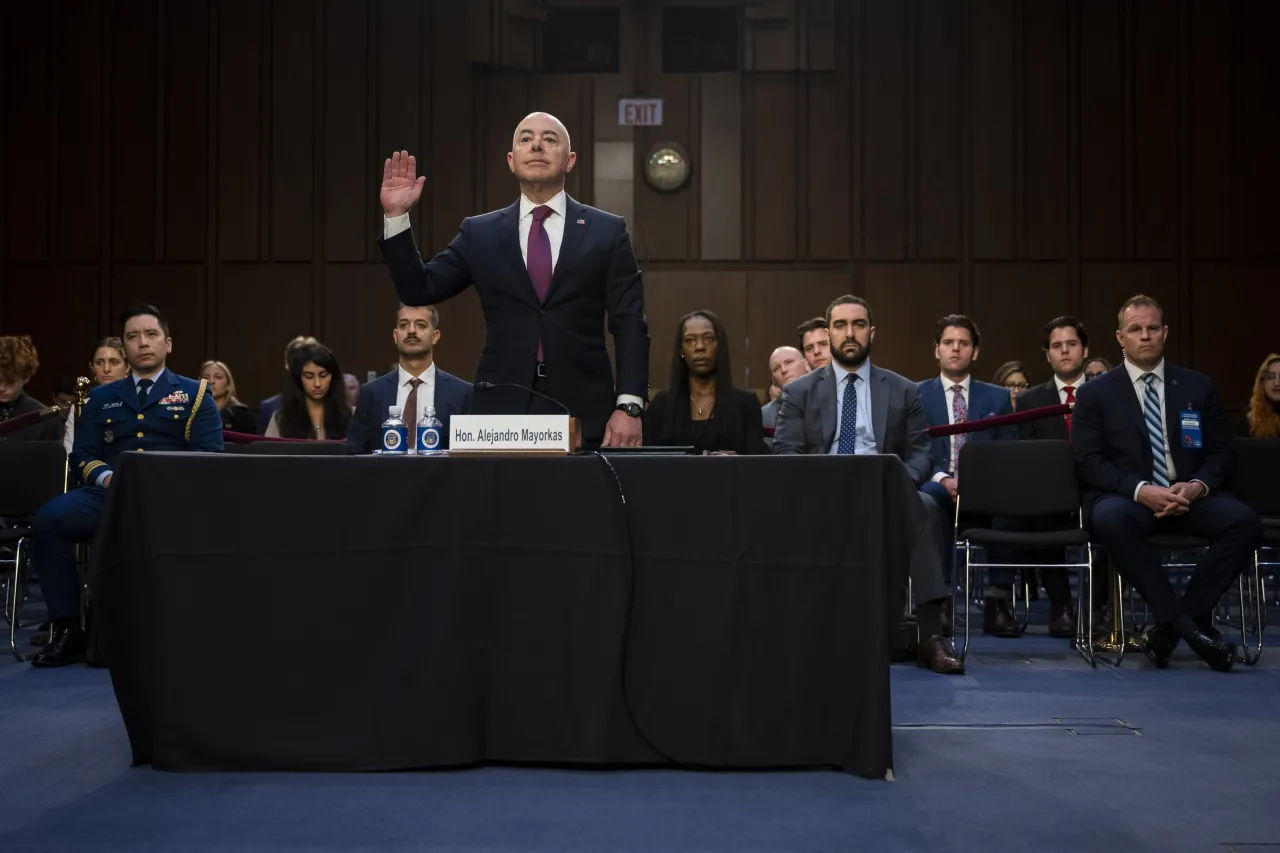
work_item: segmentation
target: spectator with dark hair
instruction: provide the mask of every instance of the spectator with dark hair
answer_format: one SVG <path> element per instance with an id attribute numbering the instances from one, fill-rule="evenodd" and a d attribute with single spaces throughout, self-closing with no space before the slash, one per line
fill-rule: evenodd
<path id="1" fill-rule="evenodd" d="M 1105 358 L 1101 356 L 1094 356 L 1087 359 L 1084 364 L 1084 379 L 1086 383 L 1111 370 L 1113 365 Z"/>
<path id="2" fill-rule="evenodd" d="M 1280 438 L 1280 353 L 1271 353 L 1264 360 L 1258 369 L 1249 404 L 1238 426 L 1237 435 L 1246 438 Z"/>
<path id="3" fill-rule="evenodd" d="M 280 393 L 261 401 L 258 419 L 258 433 L 265 434 L 271 419 L 281 404 L 282 398 Z M 284 353 L 284 368 L 286 375 L 290 372 L 291 359 L 293 354 L 299 347 L 317 342 L 314 337 L 300 335 L 291 340 L 286 346 Z"/>
<path id="4" fill-rule="evenodd" d="M 1018 396 L 1027 390 L 1030 386 L 1030 375 L 1022 361 L 1014 360 L 1005 363 L 998 368 L 991 383 L 1009 390 L 1011 405 L 1016 406 Z"/>
<path id="5" fill-rule="evenodd" d="M 126 358 L 124 344 L 119 337 L 109 336 L 101 339 L 96 345 L 89 363 L 92 373 L 92 379 L 95 387 L 125 378 L 129 373 L 129 366 Z M 63 438 L 64 446 L 68 454 L 72 453 L 76 420 L 76 413 L 73 408 L 65 423 Z"/>
<path id="6" fill-rule="evenodd" d="M 229 367 L 223 362 L 215 360 L 208 360 L 201 366 L 200 377 L 208 383 L 208 391 L 219 411 L 224 430 L 247 434 L 256 434 L 255 420 L 250 410 L 237 398 L 235 380 Z"/>
<path id="7" fill-rule="evenodd" d="M 301 345 L 294 350 L 291 356 L 289 376 L 282 393 L 281 407 L 272 415 L 265 436 L 313 440 L 346 440 L 352 412 L 347 402 L 345 386 L 341 380 L 342 372 L 332 351 L 325 345 L 315 342 Z"/>
<path id="8" fill-rule="evenodd" d="M 45 404 L 25 394 L 25 387 L 39 367 L 37 350 L 29 336 L 0 336 L 0 422 L 45 409 Z M 7 433 L 0 433 L 0 440 L 17 441 L 56 441 L 60 439 L 63 429 L 63 421 L 51 415 Z"/>
<path id="9" fill-rule="evenodd" d="M 720 319 L 710 311 L 699 310 L 682 317 L 676 329 L 668 388 L 657 393 L 645 414 L 643 438 L 646 444 L 662 446 L 692 446 L 701 453 L 763 454 L 769 452 L 764 443 L 760 405 L 752 392 L 734 387 L 725 329 Z"/>
<path id="10" fill-rule="evenodd" d="M 806 321 L 800 324 L 797 329 L 800 347 L 810 371 L 816 370 L 830 363 L 831 357 L 828 322 L 825 317 L 819 316 Z"/>

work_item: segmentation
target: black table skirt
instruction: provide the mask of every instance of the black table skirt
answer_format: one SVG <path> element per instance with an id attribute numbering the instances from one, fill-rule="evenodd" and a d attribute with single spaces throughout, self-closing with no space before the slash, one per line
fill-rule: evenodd
<path id="1" fill-rule="evenodd" d="M 630 632 L 625 631 L 632 582 L 622 504 L 612 475 L 600 458 L 474 458 L 283 457 L 145 453 L 120 459 L 95 549 L 93 583 L 100 636 L 136 762 L 168 770 L 390 770 L 498 762 L 617 765 L 679 763 L 725 767 L 827 766 L 878 778 L 892 767 L 888 670 L 891 574 L 901 571 L 925 523 L 915 489 L 897 458 L 613 457 L 626 494 L 636 566 Z M 632 723 L 624 699 L 623 673 L 631 706 L 644 739 Z"/>

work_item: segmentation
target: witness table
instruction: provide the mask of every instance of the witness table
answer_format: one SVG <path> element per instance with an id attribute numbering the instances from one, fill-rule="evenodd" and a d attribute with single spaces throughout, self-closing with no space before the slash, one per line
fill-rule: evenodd
<path id="1" fill-rule="evenodd" d="M 415 458 L 148 454 L 121 455 L 99 533 L 93 577 L 100 637 L 136 762 L 183 771 L 348 771 L 446 767 L 484 762 L 614 765 L 694 764 L 730 768 L 825 766 L 880 779 L 892 766 L 888 667 L 892 576 L 924 538 L 925 511 L 896 457 L 611 457 L 627 496 L 635 572 L 630 571 L 627 530 L 615 478 L 600 458 Z"/>

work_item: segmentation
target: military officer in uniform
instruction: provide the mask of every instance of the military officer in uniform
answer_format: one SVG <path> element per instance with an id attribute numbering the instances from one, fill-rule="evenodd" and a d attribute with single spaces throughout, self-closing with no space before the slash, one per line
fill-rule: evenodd
<path id="1" fill-rule="evenodd" d="M 130 376 L 93 389 L 79 416 L 70 460 L 84 486 L 59 496 L 41 507 L 34 520 L 34 554 L 53 631 L 49 644 L 32 662 L 35 667 L 56 667 L 83 661 L 85 650 L 85 636 L 80 623 L 80 590 L 73 545 L 92 539 L 113 477 L 113 464 L 121 452 L 196 450 L 221 453 L 223 446 L 221 418 L 205 382 L 176 375 L 164 366 L 172 347 L 168 323 L 156 307 L 144 304 L 128 308 L 120 317 Z"/>

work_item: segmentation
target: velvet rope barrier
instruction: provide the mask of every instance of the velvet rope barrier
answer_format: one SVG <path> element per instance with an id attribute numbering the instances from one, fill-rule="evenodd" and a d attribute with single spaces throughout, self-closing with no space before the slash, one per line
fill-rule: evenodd
<path id="1" fill-rule="evenodd" d="M 281 442 L 286 443 L 309 442 L 313 440 L 265 436 L 254 434 L 247 434 L 224 429 L 223 434 L 224 442 L 236 444 L 250 444 L 260 442 Z M 321 442 L 322 443 L 338 444 L 343 442 L 331 441 Z"/>
<path id="2" fill-rule="evenodd" d="M 927 431 L 930 437 L 942 437 L 1019 424 L 1025 422 L 1069 414 L 1072 408 L 1068 403 L 1026 410 L 1006 415 L 993 416 L 977 420 L 929 427 Z"/>

